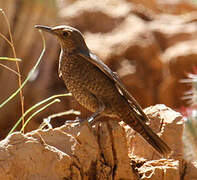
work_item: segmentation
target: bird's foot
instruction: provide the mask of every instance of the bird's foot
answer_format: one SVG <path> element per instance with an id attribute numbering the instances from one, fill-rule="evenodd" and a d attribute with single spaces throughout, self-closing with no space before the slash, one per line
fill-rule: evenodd
<path id="1" fill-rule="evenodd" d="M 95 122 L 95 118 L 91 116 L 89 117 L 88 117 L 86 121 L 91 125 L 92 124 Z"/>
<path id="2" fill-rule="evenodd" d="M 84 119 L 77 117 L 76 120 L 73 121 L 81 124 L 86 123 L 92 124 L 92 123 L 94 120 L 94 118 L 90 116 L 91 117 L 89 117 L 86 119 Z"/>
<path id="3" fill-rule="evenodd" d="M 75 121 L 79 123 L 82 123 L 87 120 L 85 119 L 83 119 L 79 117 L 78 118 L 77 116 Z"/>
<path id="4" fill-rule="evenodd" d="M 86 124 L 91 125 L 91 119 L 93 118 L 89 117 L 86 119 L 82 119 L 78 117 L 77 116 L 76 121 L 78 121 L 79 124 L 82 125 Z"/>

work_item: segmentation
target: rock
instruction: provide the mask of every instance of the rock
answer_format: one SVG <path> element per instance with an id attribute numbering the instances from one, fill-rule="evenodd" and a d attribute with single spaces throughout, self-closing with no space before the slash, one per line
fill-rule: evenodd
<path id="1" fill-rule="evenodd" d="M 157 160 L 149 161 L 145 163 L 138 169 L 141 176 L 141 178 L 139 179 L 146 180 L 176 180 L 180 179 L 179 168 L 179 162 L 178 160 L 174 160 L 170 159 L 169 160 L 165 159 L 159 159 L 161 160 Z"/>
<path id="2" fill-rule="evenodd" d="M 71 175 L 69 169 L 73 162 L 71 158 L 66 154 L 59 150 L 53 146 L 47 145 L 41 138 L 37 139 L 31 137 L 25 136 L 19 133 L 16 133 L 1 141 L 1 152 L 0 154 L 1 160 L 0 179 L 9 180 L 16 179 L 20 180 L 27 179 L 29 180 L 34 179 L 40 180 L 44 178 L 51 180 L 58 180 Z"/>
<path id="3" fill-rule="evenodd" d="M 193 67 L 197 66 L 197 48 L 196 46 L 197 40 L 188 40 L 177 44 L 167 49 L 163 55 L 162 54 L 162 59 L 163 61 L 166 65 L 169 70 L 171 75 L 179 79 L 184 78 L 186 78 L 187 73 L 192 73 L 193 69 Z"/>
<path id="4" fill-rule="evenodd" d="M 183 149 L 182 136 L 184 124 L 181 114 L 176 112 L 169 108 L 164 105 L 156 105 L 145 109 L 145 112 L 148 116 L 150 120 L 150 125 L 149 125 L 160 137 L 162 139 L 166 142 L 173 151 L 172 155 L 170 157 L 182 161 L 183 157 Z M 140 135 L 136 134 L 130 127 L 126 126 L 128 145 L 129 143 L 129 152 L 133 155 L 140 157 L 142 157 L 149 160 L 161 158 L 159 154 L 158 154 L 153 150 L 151 146 L 150 146 L 142 139 Z M 176 134 L 176 136 L 173 135 Z"/>
<path id="5" fill-rule="evenodd" d="M 146 24 L 143 20 L 136 16 L 131 14 L 112 31 L 109 33 L 103 34 L 99 34 L 87 33 L 86 36 L 86 41 L 91 50 L 98 54 L 102 59 L 108 63 L 107 60 L 113 57 L 118 57 L 121 61 L 121 56 L 126 58 L 130 60 L 138 61 L 142 61 L 143 62 L 148 60 L 150 61 L 157 55 L 159 48 L 159 47 L 155 41 L 153 36 L 149 30 Z M 132 29 L 129 27 L 133 27 Z M 123 33 L 124 31 L 124 35 L 123 37 Z M 102 45 L 105 44 L 105 46 Z"/>
<path id="6" fill-rule="evenodd" d="M 27 180 L 36 179 L 58 180 L 65 179 L 113 179 L 136 179 L 136 175 L 134 174 L 130 165 L 127 146 L 124 129 L 119 125 L 117 121 L 111 121 L 113 122 L 104 123 L 93 129 L 86 124 L 79 127 L 74 124 L 70 123 L 59 128 L 46 130 L 38 130 L 24 135 L 19 133 L 15 133 L 8 137 L 0 143 L 1 152 L 0 153 L 1 160 L 0 165 L 0 179 L 10 180 L 15 179 L 29 179 Z"/>
<path id="7" fill-rule="evenodd" d="M 152 21 L 154 18 L 154 13 L 147 8 L 141 5 L 137 5 L 132 3 L 128 3 L 127 1 L 123 0 L 121 2 L 112 0 L 107 2 L 100 1 L 96 1 L 93 5 L 91 0 L 84 0 L 82 1 L 75 1 L 75 3 L 64 3 L 64 5 L 61 1 L 57 1 L 60 11 L 59 10 L 59 15 L 63 21 L 67 22 L 67 24 L 71 25 L 79 29 L 83 32 L 88 31 L 92 33 L 106 33 L 110 32 L 126 19 L 129 14 L 134 14 L 145 21 Z"/>
<path id="8" fill-rule="evenodd" d="M 156 17 L 155 20 L 150 22 L 148 25 L 150 29 L 150 31 L 152 31 L 156 39 L 157 40 L 162 51 L 164 51 L 168 48 L 181 42 L 189 40 L 192 40 L 197 37 L 196 28 L 196 24 L 194 21 L 192 24 L 193 18 L 194 20 L 194 15 L 190 14 L 179 16 L 181 15 L 175 15 L 163 14 L 157 15 L 157 19 Z"/>
<path id="9" fill-rule="evenodd" d="M 81 1 L 77 1 L 68 5 L 61 6 L 60 9 L 59 15 L 62 19 L 62 20 L 67 22 L 67 24 L 71 25 L 79 29 L 83 32 L 84 31 L 89 31 L 93 33 L 106 33 L 111 31 L 120 23 L 125 19 L 130 12 L 131 10 L 131 4 L 126 2 L 127 1 L 122 1 L 120 2 L 112 0 L 108 3 L 104 3 L 104 5 L 102 1 L 97 1 L 93 4 L 91 0 L 85 0 Z"/>
<path id="10" fill-rule="evenodd" d="M 163 180 L 167 179 L 178 180 L 182 177 L 184 180 L 195 179 L 197 170 L 196 162 L 190 162 L 184 163 L 183 154 L 182 139 L 183 123 L 180 114 L 163 105 L 157 105 L 147 108 L 145 111 L 151 120 L 150 126 L 172 148 L 173 153 L 169 159 L 163 159 L 137 135 L 127 126 L 123 123 L 119 123 L 116 119 L 102 118 L 107 121 L 100 122 L 91 127 L 85 122 L 79 126 L 77 123 L 68 123 L 58 128 L 43 130 L 37 130 L 26 134 L 16 133 L 9 136 L 0 142 L 0 179 L 9 180 L 45 180 L 43 179 L 51 180 L 74 179 L 74 180 L 91 179 L 101 179 L 105 180 L 114 179 L 116 180 L 121 179 L 135 180 L 140 179 Z"/>
<path id="11" fill-rule="evenodd" d="M 193 161 L 191 162 L 187 162 L 186 166 L 185 167 L 185 171 L 183 176 L 183 180 L 196 180 L 197 178 L 197 161 Z"/>
<path id="12" fill-rule="evenodd" d="M 156 0 L 148 0 L 150 1 L 142 0 L 141 1 L 135 0 L 128 0 L 126 1 L 131 2 L 136 4 L 140 4 L 153 11 L 159 14 L 160 13 L 177 14 L 184 14 L 188 12 L 194 11 L 196 10 L 196 6 L 192 3 L 189 1 L 183 1 L 175 0 L 177 1 L 164 0 L 160 1 Z"/>
<path id="13" fill-rule="evenodd" d="M 158 89 L 158 102 L 170 107 L 173 108 L 187 107 L 189 105 L 188 103 L 188 99 L 184 99 L 185 93 L 191 90 L 191 84 L 189 83 L 182 83 L 180 79 L 170 75 L 171 74 L 166 74 L 166 77 L 159 86 Z M 164 95 L 167 94 L 167 96 Z"/>
<path id="14" fill-rule="evenodd" d="M 126 85 L 128 91 L 132 93 L 133 96 L 143 108 L 147 105 L 151 106 L 150 105 L 154 104 L 154 93 L 144 85 L 144 82 L 140 79 L 136 73 L 134 74 L 130 74 L 126 75 L 121 78 L 122 82 Z M 117 73 L 121 75 L 120 71 Z M 124 70 L 127 68 L 123 68 Z M 145 90 L 146 88 L 146 92 Z"/>
<path id="15" fill-rule="evenodd" d="M 184 94 L 192 89 L 192 87 L 191 83 L 183 83 L 183 80 L 189 78 L 187 77 L 188 73 L 193 73 L 194 69 L 197 65 L 197 50 L 196 45 L 197 41 L 195 40 L 187 40 L 189 41 L 184 41 L 176 44 L 167 49 L 163 54 L 161 59 L 162 59 L 164 66 L 163 71 L 165 75 L 163 82 L 159 85 L 158 95 L 158 99 L 159 103 L 163 103 L 171 107 L 179 108 L 183 106 L 188 106 L 188 102 L 187 99 L 184 99 Z M 168 93 L 168 97 L 163 96 L 166 93 Z"/>

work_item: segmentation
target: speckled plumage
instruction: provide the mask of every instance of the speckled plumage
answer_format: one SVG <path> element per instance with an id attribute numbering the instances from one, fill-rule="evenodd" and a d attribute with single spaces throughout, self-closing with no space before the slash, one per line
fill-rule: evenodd
<path id="1" fill-rule="evenodd" d="M 60 67 L 60 70 L 62 74 L 62 77 L 68 89 L 79 103 L 89 110 L 93 112 L 97 111 L 99 105 L 97 99 L 99 98 L 105 105 L 106 106 L 104 111 L 103 114 L 111 116 L 115 115 L 118 116 L 118 110 L 121 106 L 121 102 L 125 104 L 124 107 L 127 103 L 124 98 L 123 100 L 117 89 L 114 85 L 113 81 L 109 79 L 106 75 L 95 66 L 89 62 L 88 62 L 83 58 L 77 55 L 64 56 L 64 54 L 63 53 L 62 64 Z"/>
<path id="2" fill-rule="evenodd" d="M 59 74 L 63 79 L 67 88 L 73 95 L 76 100 L 83 106 L 95 114 L 107 116 L 113 116 L 118 117 L 132 127 L 136 131 L 151 145 L 160 153 L 165 155 L 170 153 L 171 150 L 145 123 L 148 118 L 134 98 L 131 96 L 119 79 L 117 75 L 108 68 L 100 59 L 90 52 L 87 46 L 81 33 L 77 29 L 67 26 L 57 26 L 52 28 L 44 26 L 37 26 L 37 28 L 47 31 L 57 36 L 61 46 L 61 51 L 59 63 Z"/>

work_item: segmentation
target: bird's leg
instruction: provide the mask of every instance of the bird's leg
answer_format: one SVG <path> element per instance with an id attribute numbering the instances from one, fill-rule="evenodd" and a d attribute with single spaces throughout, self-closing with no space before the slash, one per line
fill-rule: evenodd
<path id="1" fill-rule="evenodd" d="M 93 113 L 90 117 L 87 118 L 88 123 L 93 124 L 98 117 L 100 117 L 101 113 L 104 111 L 105 107 L 104 102 L 103 104 L 100 100 L 99 102 L 99 107 L 97 111 Z"/>
<path id="2" fill-rule="evenodd" d="M 78 118 L 74 121 L 77 121 L 81 123 L 89 122 L 87 123 L 92 124 L 93 124 L 98 117 L 100 117 L 101 113 L 104 111 L 105 107 L 104 103 L 103 102 L 98 100 L 99 104 L 99 107 L 97 111 L 92 114 L 92 115 L 85 119 L 81 119 L 77 117 Z"/>
<path id="3" fill-rule="evenodd" d="M 87 122 L 90 124 L 94 124 L 96 119 L 100 117 L 101 113 L 104 111 L 105 107 L 105 106 L 100 100 L 99 102 L 99 107 L 97 111 L 92 114 L 92 115 L 85 119 L 82 119 L 78 117 L 74 120 L 67 120 L 66 123 L 81 123 L 79 124 Z"/>

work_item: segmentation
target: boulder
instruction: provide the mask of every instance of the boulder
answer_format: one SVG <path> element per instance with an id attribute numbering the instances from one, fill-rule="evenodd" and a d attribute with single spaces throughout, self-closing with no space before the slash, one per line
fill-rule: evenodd
<path id="1" fill-rule="evenodd" d="M 0 142 L 0 179 L 9 180 L 31 180 L 35 179 L 39 180 L 44 179 L 51 180 L 74 179 L 101 179 L 105 180 L 112 179 L 122 179 L 135 180 L 139 179 L 154 180 L 159 179 L 163 180 L 168 179 L 179 180 L 181 176 L 186 180 L 190 178 L 195 180 L 197 168 L 195 163 L 183 163 L 183 158 L 182 135 L 183 127 L 182 118 L 180 114 L 163 105 L 157 105 L 147 108 L 145 111 L 151 120 L 150 125 L 153 130 L 172 148 L 173 152 L 169 158 L 164 158 L 153 149 L 124 123 L 120 123 L 115 119 L 105 118 L 105 121 L 99 122 L 92 127 L 86 122 L 81 124 L 69 122 L 62 126 L 54 129 L 37 130 L 24 134 L 17 132 L 10 135 Z"/>

